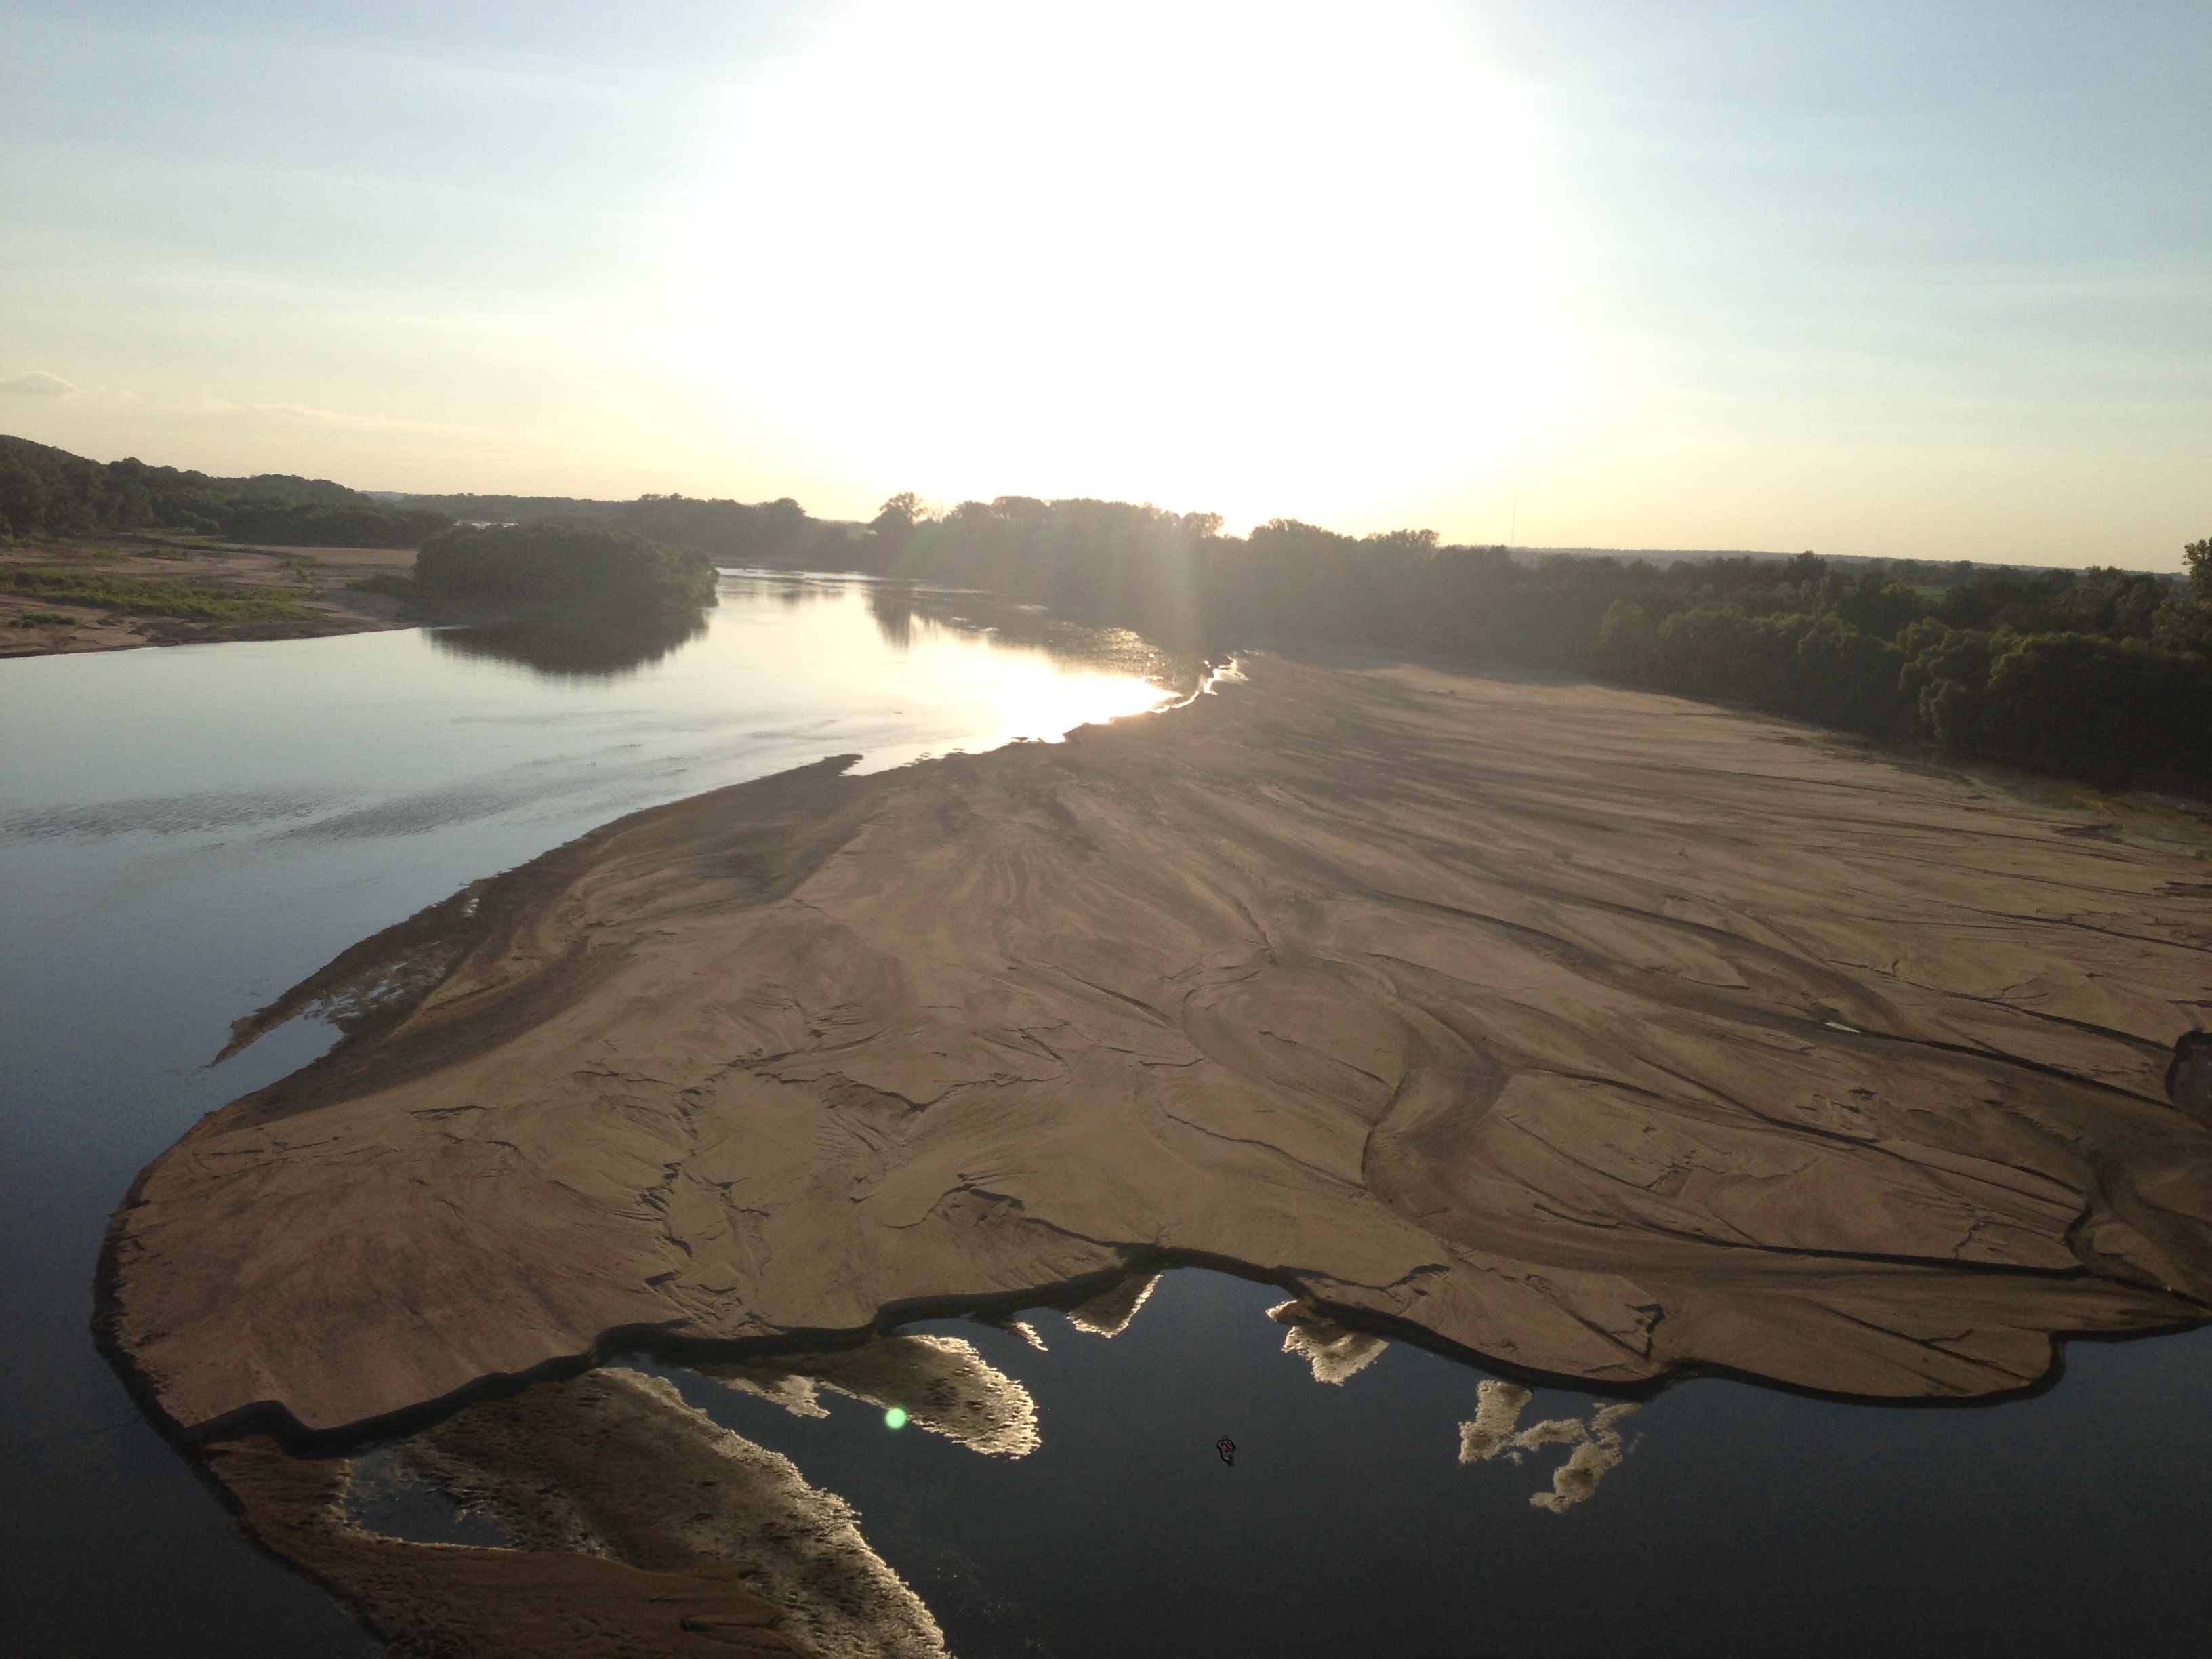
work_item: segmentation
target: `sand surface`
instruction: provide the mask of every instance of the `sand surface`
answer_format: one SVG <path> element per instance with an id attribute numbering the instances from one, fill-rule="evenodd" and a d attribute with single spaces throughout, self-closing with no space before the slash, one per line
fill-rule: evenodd
<path id="1" fill-rule="evenodd" d="M 708 1340 L 863 1329 L 902 1303 L 999 1296 L 1117 1275 L 1176 1252 L 1264 1272 L 1310 1312 L 1283 1319 L 1317 1371 L 1357 1358 L 1356 1328 L 1419 1334 L 1524 1372 L 1629 1386 L 1698 1366 L 1863 1396 L 1968 1396 L 2026 1386 L 2051 1366 L 2054 1334 L 2142 1330 L 2202 1318 L 2212 1294 L 2212 1134 L 2168 1097 L 2176 1041 L 2208 1023 L 2212 867 L 2185 845 L 2148 845 L 2108 819 L 1811 740 L 1801 729 L 1652 695 L 1409 667 L 1352 672 L 1268 657 L 1188 708 L 860 779 L 830 763 L 625 818 L 363 944 L 240 1033 L 317 1006 L 354 1027 L 329 1059 L 208 1117 L 146 1171 L 115 1218 L 104 1270 L 106 1339 L 153 1403 L 186 1431 L 220 1436 L 274 1405 L 307 1428 L 334 1431 L 648 1330 Z"/>
<path id="2" fill-rule="evenodd" d="M 372 575 L 411 575 L 415 550 L 236 545 L 173 533 L 143 532 L 70 542 L 0 544 L 0 568 L 28 568 L 269 593 L 300 605 L 307 614 L 292 621 L 238 623 L 135 615 L 87 601 L 51 599 L 0 586 L 0 658 L 77 653 L 185 643 L 314 637 L 399 627 L 400 603 L 388 597 L 352 590 L 348 584 Z"/>

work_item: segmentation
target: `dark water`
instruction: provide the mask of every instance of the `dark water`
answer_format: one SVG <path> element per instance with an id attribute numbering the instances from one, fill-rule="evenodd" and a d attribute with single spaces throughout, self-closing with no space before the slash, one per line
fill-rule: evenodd
<path id="1" fill-rule="evenodd" d="M 0 1652 L 41 1656 L 359 1656 L 373 1646 L 325 1596 L 235 1537 L 216 1498 L 142 1421 L 88 1340 L 92 1272 L 105 1219 L 134 1173 L 202 1113 L 306 1061 L 328 1032 L 297 1025 L 210 1072 L 230 1023 L 375 928 L 619 812 L 838 751 L 880 763 L 1057 730 L 1152 701 L 1130 641 L 1086 639 L 1013 616 L 992 635 L 944 622 L 964 602 L 830 582 L 733 582 L 703 634 L 617 641 L 399 634 L 0 664 Z M 2041 1397 L 1972 1411 L 1854 1407 L 1712 1381 L 1676 1388 L 1619 1423 L 1626 1455 L 1588 1499 L 1558 1515 L 1532 1505 L 1566 1448 L 1462 1466 L 1456 1425 L 1474 1415 L 1480 1372 L 1400 1344 L 1339 1387 L 1318 1383 L 1263 1314 L 1281 1292 L 1214 1273 L 1173 1273 L 1127 1331 L 1109 1342 L 1037 1313 L 1048 1352 L 966 1321 L 915 1327 L 963 1335 L 1035 1395 L 1043 1443 L 1025 1460 L 988 1459 L 835 1395 L 819 1421 L 690 1378 L 690 1397 L 859 1507 L 868 1540 L 925 1595 L 959 1655 L 1313 1654 L 2178 1654 L 2212 1653 L 2212 1333 L 2070 1350 L 2066 1379 Z M 1592 1417 L 1589 1395 L 1540 1391 L 1522 1420 Z M 434 1498 L 397 1488 L 375 1498 L 423 1525 L 441 1524 Z"/>
<path id="2" fill-rule="evenodd" d="M 1122 1334 L 1103 1341 L 1048 1310 L 1028 1315 L 1049 1351 L 969 1321 L 909 1327 L 966 1339 L 1036 1398 L 1042 1444 L 1021 1461 L 984 1457 L 825 1391 L 829 1419 L 815 1421 L 648 1361 L 723 1425 L 790 1456 L 811 1479 L 855 1504 L 868 1541 L 921 1593 L 965 1659 L 1170 1655 L 2203 1655 L 2212 1623 L 2205 1505 L 2212 1492 L 2212 1429 L 2204 1407 L 2212 1331 L 2125 1346 L 2076 1345 L 2061 1386 L 2036 1398 L 1975 1409 L 1853 1407 L 1711 1380 L 1679 1385 L 1620 1421 L 1626 1454 L 1589 1498 L 1560 1514 L 1534 1507 L 1567 1448 L 1462 1466 L 1457 1425 L 1474 1417 L 1480 1371 L 1401 1344 L 1340 1385 L 1319 1384 L 1264 1314 L 1284 1293 L 1216 1273 L 1173 1272 Z M 1577 1391 L 1539 1389 L 1521 1419 L 1583 1419 L 1604 1403 Z M 1212 1449 L 1224 1433 L 1237 1443 L 1232 1468 Z"/>

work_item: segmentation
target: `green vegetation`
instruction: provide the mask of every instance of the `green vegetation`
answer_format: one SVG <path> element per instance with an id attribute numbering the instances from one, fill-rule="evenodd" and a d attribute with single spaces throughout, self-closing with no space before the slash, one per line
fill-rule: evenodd
<path id="1" fill-rule="evenodd" d="M 854 568 L 865 533 L 859 526 L 814 520 L 794 501 L 787 498 L 760 504 L 649 494 L 630 501 L 605 501 L 579 498 L 458 495 L 399 497 L 405 507 L 436 510 L 461 521 L 495 525 L 557 520 L 612 523 L 657 543 L 696 550 L 726 565 L 842 569 Z"/>
<path id="2" fill-rule="evenodd" d="M 21 628 L 55 625 L 74 625 L 81 620 L 78 617 L 69 613 L 52 611 L 35 611 L 22 613 L 12 620 L 11 626 Z"/>
<path id="3" fill-rule="evenodd" d="M 445 514 L 390 506 L 330 481 L 272 474 L 227 479 L 128 459 L 104 465 L 23 440 L 0 436 L 0 539 L 70 538 L 96 533 L 150 528 L 176 529 L 253 544 L 380 547 L 409 547 L 453 522 Z"/>
<path id="4" fill-rule="evenodd" d="M 50 599 L 96 605 L 127 614 L 229 623 L 293 622 L 313 619 L 316 613 L 292 601 L 280 590 L 260 587 L 225 588 L 57 569 L 24 568 L 0 572 L 0 586 Z"/>
<path id="5" fill-rule="evenodd" d="M 2191 589 L 2155 575 L 2106 569 L 2027 571 L 1920 565 L 1847 571 L 1808 554 L 1794 559 L 1723 558 L 1662 566 L 1607 558 L 1557 557 L 1522 564 L 1499 548 L 1439 546 L 1434 532 L 1406 531 L 1356 539 L 1291 520 L 1274 520 L 1241 539 L 1220 536 L 1218 518 L 1122 503 L 1002 498 L 927 519 L 909 495 L 893 499 L 872 526 L 871 563 L 887 573 L 992 588 L 1083 620 L 1124 624 L 1170 647 L 1220 649 L 1240 643 L 1325 642 L 1514 660 L 1688 696 L 1746 704 L 1886 739 L 1929 741 L 1946 751 L 2115 777 L 2150 773 L 2212 776 L 2212 541 L 2190 545 Z"/>
<path id="6" fill-rule="evenodd" d="M 367 503 L 284 502 L 234 499 L 216 503 L 210 515 L 223 538 L 254 544 L 295 544 L 316 546 L 397 548 L 417 545 L 425 537 L 448 527 L 451 522 L 444 514 Z"/>
<path id="7" fill-rule="evenodd" d="M 725 564 L 784 568 L 852 568 L 861 557 L 862 534 L 855 526 L 813 520 L 798 502 L 787 497 L 757 506 L 727 500 L 701 500 L 676 495 L 646 495 L 623 507 L 620 520 L 627 529 L 663 543 L 696 550 Z"/>
<path id="8" fill-rule="evenodd" d="M 589 607 L 632 613 L 696 608 L 713 601 L 716 577 L 711 561 L 698 550 L 665 546 L 617 527 L 590 521 L 546 520 L 529 524 L 485 528 L 456 527 L 428 538 L 416 556 L 414 587 L 425 599 L 508 605 Z"/>

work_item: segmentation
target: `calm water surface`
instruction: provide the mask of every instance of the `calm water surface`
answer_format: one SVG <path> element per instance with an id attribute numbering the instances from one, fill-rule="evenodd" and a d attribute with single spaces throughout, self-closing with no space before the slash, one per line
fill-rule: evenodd
<path id="1" fill-rule="evenodd" d="M 703 632 L 627 639 L 411 632 L 0 662 L 0 1650 L 40 1656 L 363 1656 L 374 1646 L 327 1598 L 235 1537 L 217 1500 L 140 1419 L 88 1340 L 92 1273 L 105 1219 L 134 1174 L 203 1113 L 307 1061 L 330 1034 L 303 1022 L 210 1071 L 230 1024 L 378 927 L 619 813 L 836 753 L 863 753 L 870 768 L 1033 736 L 1159 702 L 1140 643 L 1062 629 L 963 596 L 910 596 L 854 581 L 732 577 Z M 915 1326 L 966 1336 L 1036 1397 L 1043 1444 L 1025 1460 L 987 1459 L 833 1395 L 827 1419 L 804 1419 L 650 1361 L 718 1418 L 858 1505 L 868 1540 L 923 1594 L 965 1657 L 1163 1654 L 2174 1654 L 2212 1653 L 2212 1333 L 2071 1350 L 2064 1382 L 2040 1397 L 1978 1410 L 1878 1410 L 1704 1381 L 1671 1390 L 1620 1423 L 1625 1455 L 1589 1499 L 1558 1515 L 1532 1505 L 1567 1448 L 1462 1467 L 1456 1425 L 1474 1414 L 1480 1371 L 1399 1344 L 1339 1387 L 1318 1383 L 1264 1314 L 1281 1292 L 1216 1273 L 1172 1273 L 1125 1333 L 1108 1342 L 1047 1311 L 1032 1316 L 1048 1352 L 967 1321 Z M 1522 1419 L 1591 1418 L 1588 1395 L 1540 1391 Z M 1212 1450 L 1223 1433 L 1240 1448 L 1231 1469 Z"/>

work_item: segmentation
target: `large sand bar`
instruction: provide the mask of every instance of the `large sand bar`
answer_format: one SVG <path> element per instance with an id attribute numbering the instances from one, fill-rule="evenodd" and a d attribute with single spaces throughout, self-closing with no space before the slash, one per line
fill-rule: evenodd
<path id="1" fill-rule="evenodd" d="M 1625 1386 L 1699 1366 L 1864 1396 L 1968 1396 L 2026 1386 L 2050 1370 L 2056 1334 L 2142 1330 L 2201 1318 L 2212 1301 L 2212 1135 L 2168 1097 L 2176 1041 L 2207 1023 L 2212 869 L 2185 848 L 2138 844 L 2074 811 L 1832 745 L 1782 723 L 1601 687 L 1400 667 L 1353 672 L 1263 657 L 1214 696 L 1072 737 L 854 779 L 828 763 L 635 815 L 469 891 L 349 952 L 245 1034 L 319 1000 L 359 1022 L 330 1058 L 208 1117 L 145 1172 L 115 1220 L 106 1269 L 107 1337 L 161 1410 L 185 1430 L 217 1434 L 274 1404 L 309 1430 L 337 1431 L 571 1355 L 630 1327 L 719 1340 L 858 1328 L 909 1299 L 1011 1295 L 1179 1252 L 1262 1270 L 1328 1314 L 1401 1322 L 1510 1367 Z"/>

